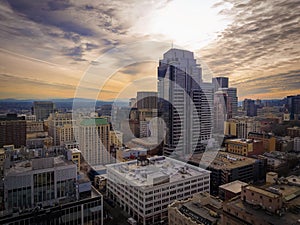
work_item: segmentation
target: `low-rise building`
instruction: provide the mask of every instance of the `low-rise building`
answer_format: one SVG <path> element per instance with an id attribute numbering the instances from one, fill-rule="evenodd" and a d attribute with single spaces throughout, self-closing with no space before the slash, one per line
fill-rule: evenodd
<path id="1" fill-rule="evenodd" d="M 209 192 L 210 180 L 210 172 L 206 170 L 185 163 L 177 160 L 162 156 L 158 156 L 149 158 L 145 157 L 140 157 L 136 160 L 126 162 L 107 165 L 107 186 L 108 196 L 122 208 L 126 212 L 139 223 L 145 225 L 151 225 L 161 221 L 167 221 L 168 214 L 167 207 L 170 203 L 176 200 L 181 200 L 190 198 L 193 194 L 203 192 Z"/>
<path id="2" fill-rule="evenodd" d="M 212 225 L 221 225 L 222 204 L 223 204 L 222 200 L 212 196 L 207 193 L 194 194 L 193 198 L 186 200 L 176 201 L 168 206 L 168 216 L 169 224 L 176 225 L 184 225 L 182 224 L 195 225 L 209 224 Z"/>
<path id="3" fill-rule="evenodd" d="M 53 157 L 49 158 L 41 158 L 33 159 L 30 161 L 24 161 L 13 163 L 10 169 L 5 170 L 4 185 L 4 190 L 5 210 L 9 213 L 15 208 L 23 209 L 36 207 L 37 205 L 48 206 L 53 205 L 69 198 L 73 198 L 76 199 L 76 188 L 75 188 L 77 176 L 77 167 L 73 162 L 65 160 L 63 157 Z"/>
<path id="4" fill-rule="evenodd" d="M 225 201 L 232 199 L 232 198 L 237 196 L 241 194 L 242 186 L 248 185 L 247 183 L 237 180 L 232 182 L 219 186 L 219 195 L 220 199 L 224 200 Z"/>
<path id="5" fill-rule="evenodd" d="M 223 224 L 239 225 L 240 224 L 265 225 L 274 224 L 285 224 L 294 225 L 299 224 L 300 204 L 300 178 L 296 179 L 295 177 L 290 178 L 284 178 L 273 184 L 262 187 L 257 187 L 250 185 L 242 186 L 241 196 L 223 203 Z"/>
<path id="6" fill-rule="evenodd" d="M 263 141 L 264 149 L 267 152 L 275 151 L 276 143 L 276 139 L 273 135 L 265 133 L 261 133 L 251 132 L 248 134 L 248 138 L 250 139 L 261 140 Z"/>
<path id="7" fill-rule="evenodd" d="M 289 136 L 293 138 L 296 137 L 300 137 L 300 127 L 294 126 L 296 127 L 287 128 L 288 137 Z"/>
<path id="8" fill-rule="evenodd" d="M 264 148 L 263 143 L 261 140 L 245 139 L 228 139 L 230 140 L 226 140 L 226 149 L 228 152 L 240 155 L 247 156 L 255 155 L 259 155 L 264 153 Z"/>
<path id="9" fill-rule="evenodd" d="M 245 182 L 251 182 L 253 183 L 265 180 L 266 168 L 266 160 L 256 159 L 234 154 L 220 151 L 216 153 L 212 151 L 212 152 L 201 153 L 193 155 L 189 162 L 189 163 L 193 165 L 202 167 L 207 168 L 207 170 L 211 171 L 211 185 L 210 194 L 217 196 L 219 191 L 219 186 L 233 181 L 238 180 Z"/>

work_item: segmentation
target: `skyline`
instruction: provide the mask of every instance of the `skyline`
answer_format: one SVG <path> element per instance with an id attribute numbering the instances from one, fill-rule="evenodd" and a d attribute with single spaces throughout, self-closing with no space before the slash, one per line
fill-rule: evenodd
<path id="1" fill-rule="evenodd" d="M 137 91 L 156 91 L 158 61 L 164 52 L 174 45 L 194 52 L 198 62 L 209 69 L 211 74 L 207 74 L 204 67 L 204 79 L 213 76 L 229 76 L 231 87 L 237 87 L 240 100 L 247 98 L 259 98 L 263 99 L 282 98 L 288 95 L 299 94 L 300 84 L 296 82 L 300 71 L 300 41 L 296 35 L 300 33 L 299 22 L 299 4 L 295 1 L 246 1 L 242 2 L 233 0 L 202 2 L 190 0 L 184 3 L 176 0 L 170 1 L 116 1 L 108 3 L 100 3 L 96 1 L 82 2 L 65 1 L 31 2 L 20 0 L 0 2 L 0 9 L 2 18 L 0 23 L 1 93 L 0 98 L 15 98 L 20 99 L 37 98 L 41 99 L 54 98 L 71 98 L 77 95 L 75 91 L 86 72 L 96 64 L 97 60 L 114 49 L 119 49 L 140 41 L 151 41 L 157 43 L 147 53 L 137 54 L 134 48 L 125 53 L 138 63 L 124 65 L 121 58 L 113 58 L 117 71 L 110 75 L 110 80 L 101 91 L 100 100 L 110 100 L 122 91 L 128 97 Z M 84 84 L 86 93 L 99 91 L 99 87 L 92 82 Z M 147 54 L 154 55 L 158 60 L 140 61 Z M 99 73 L 97 77 L 100 81 L 104 74 Z"/>

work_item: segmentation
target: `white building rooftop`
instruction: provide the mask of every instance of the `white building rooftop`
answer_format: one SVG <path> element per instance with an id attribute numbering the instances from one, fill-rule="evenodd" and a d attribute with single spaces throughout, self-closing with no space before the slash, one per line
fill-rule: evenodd
<path id="1" fill-rule="evenodd" d="M 126 162 L 107 165 L 108 171 L 108 179 L 110 179 L 110 175 L 109 171 L 119 175 L 122 177 L 123 182 L 128 182 L 135 186 L 145 187 L 157 185 L 165 183 L 171 183 L 185 179 L 194 178 L 198 176 L 205 175 L 209 175 L 211 172 L 198 167 L 170 158 L 163 156 L 156 156 L 147 159 L 148 164 L 144 165 L 140 165 L 137 160 L 130 161 Z"/>

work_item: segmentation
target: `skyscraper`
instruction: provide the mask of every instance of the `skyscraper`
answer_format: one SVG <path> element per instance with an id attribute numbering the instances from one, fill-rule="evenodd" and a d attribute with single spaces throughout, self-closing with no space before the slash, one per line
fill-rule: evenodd
<path id="1" fill-rule="evenodd" d="M 34 104 L 33 109 L 34 115 L 36 115 L 36 119 L 37 121 L 41 121 L 47 119 L 49 117 L 50 113 L 53 113 L 54 111 L 54 103 L 50 101 L 36 101 L 32 104 Z"/>
<path id="2" fill-rule="evenodd" d="M 83 156 L 87 162 L 91 165 L 108 164 L 113 162 L 113 158 L 111 156 L 109 150 L 110 143 L 109 136 L 110 126 L 106 119 L 102 118 L 88 118 L 84 119 L 80 122 L 79 129 L 79 148 Z"/>
<path id="3" fill-rule="evenodd" d="M 166 135 L 164 149 L 164 154 L 168 156 L 170 155 L 183 157 L 196 151 L 205 150 L 205 142 L 211 137 L 211 111 L 210 109 L 212 89 L 211 85 L 202 83 L 202 70 L 199 64 L 197 64 L 193 53 L 189 51 L 177 49 L 170 49 L 163 55 L 163 59 L 159 60 L 158 75 L 158 87 L 159 109 L 159 114 L 164 120 L 166 124 Z M 208 89 L 208 93 L 204 91 Z"/>
<path id="4" fill-rule="evenodd" d="M 218 91 L 219 88 L 228 88 L 229 78 L 227 77 L 216 77 L 212 79 L 212 83 L 215 91 Z"/>
<path id="5" fill-rule="evenodd" d="M 253 117 L 253 116 L 257 116 L 257 106 L 255 105 L 255 101 L 251 99 L 244 99 L 243 104 L 243 110 L 246 111 L 246 116 Z"/>
<path id="6" fill-rule="evenodd" d="M 234 117 L 237 116 L 238 100 L 237 93 L 237 89 L 232 87 L 229 87 L 229 78 L 225 77 L 216 77 L 212 79 L 213 89 L 214 87 L 214 93 L 218 91 L 222 91 L 222 92 L 226 93 L 227 97 L 226 102 L 226 118 L 224 119 L 229 119 Z"/>

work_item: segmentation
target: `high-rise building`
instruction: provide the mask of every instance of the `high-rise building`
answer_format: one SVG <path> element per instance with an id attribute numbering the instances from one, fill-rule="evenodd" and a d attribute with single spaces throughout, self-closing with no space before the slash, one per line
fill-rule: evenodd
<path id="1" fill-rule="evenodd" d="M 157 92 L 148 92 L 142 91 L 144 92 L 137 92 L 137 96 L 136 100 L 137 108 L 140 109 L 157 109 Z"/>
<path id="2" fill-rule="evenodd" d="M 249 131 L 250 132 L 260 132 L 261 130 L 261 125 L 260 121 L 253 119 L 255 118 L 249 117 L 235 117 L 234 119 L 230 119 L 225 122 L 225 135 L 232 136 L 239 138 L 243 138 L 244 139 L 248 138 Z"/>
<path id="3" fill-rule="evenodd" d="M 214 77 L 216 78 L 212 78 L 212 81 L 214 93 L 221 91 L 225 94 L 226 94 L 226 99 L 223 104 L 225 105 L 226 109 L 226 119 L 229 119 L 234 117 L 237 116 L 238 103 L 237 90 L 236 88 L 231 87 L 230 88 L 228 84 L 229 82 L 229 78 L 227 77 Z M 226 104 L 225 102 L 226 100 Z"/>
<path id="4" fill-rule="evenodd" d="M 214 91 L 218 91 L 219 88 L 227 88 L 229 87 L 228 83 L 229 85 L 229 78 L 227 77 L 214 77 L 216 78 L 212 78 L 212 82 L 214 89 Z"/>
<path id="5" fill-rule="evenodd" d="M 229 119 L 234 117 L 237 116 L 238 102 L 237 92 L 237 88 L 234 88 L 230 87 L 232 88 L 222 89 L 227 92 L 228 98 L 228 104 L 230 107 L 230 111 L 227 112 L 227 118 Z"/>
<path id="6" fill-rule="evenodd" d="M 75 123 L 73 123 L 72 113 L 51 113 L 47 120 L 49 136 L 53 137 L 53 145 L 56 146 L 63 146 L 65 143 L 70 142 L 74 142 L 75 138 L 74 129 L 76 129 L 76 127 L 74 127 Z"/>
<path id="7" fill-rule="evenodd" d="M 81 151 L 84 158 L 90 165 L 108 164 L 113 162 L 113 158 L 110 154 L 110 138 L 109 134 L 110 130 L 110 126 L 106 119 L 102 118 L 88 118 L 82 120 L 79 125 L 79 150 Z"/>
<path id="8" fill-rule="evenodd" d="M 300 95 L 295 95 L 297 96 L 287 96 L 287 100 L 288 110 L 290 114 L 290 119 L 293 120 L 300 120 Z"/>
<path id="9" fill-rule="evenodd" d="M 33 111 L 37 121 L 42 121 L 48 118 L 50 114 L 54 112 L 54 103 L 50 101 L 35 101 L 33 104 Z"/>
<path id="10" fill-rule="evenodd" d="M 243 109 L 246 113 L 246 116 L 252 117 L 257 116 L 257 106 L 255 105 L 255 101 L 251 99 L 244 99 L 243 104 Z"/>
<path id="11" fill-rule="evenodd" d="M 202 86 L 202 70 L 199 64 L 197 63 L 193 53 L 189 51 L 177 49 L 170 49 L 163 55 L 163 59 L 159 60 L 158 73 L 158 86 L 159 108 L 159 114 L 164 120 L 167 128 L 164 149 L 164 154 L 168 156 L 172 155 L 180 157 L 193 153 L 193 151 L 197 151 L 204 150 L 206 146 L 205 142 L 211 137 L 211 113 L 210 102 L 212 98 L 211 96 L 211 91 L 207 94 Z M 205 121 L 200 119 L 205 117 Z"/>
<path id="12" fill-rule="evenodd" d="M 19 117 L 15 114 L 7 114 L 6 116 L 2 117 L 0 117 L 0 147 L 2 147 L 5 145 L 13 145 L 18 148 L 22 146 L 26 146 L 26 124 L 25 117 Z"/>

